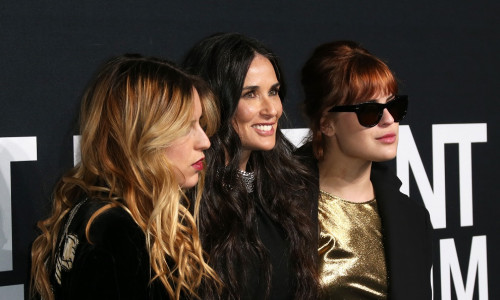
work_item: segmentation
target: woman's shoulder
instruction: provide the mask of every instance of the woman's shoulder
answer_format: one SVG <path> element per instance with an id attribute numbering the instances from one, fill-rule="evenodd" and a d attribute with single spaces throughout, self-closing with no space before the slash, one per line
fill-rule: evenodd
<path id="1" fill-rule="evenodd" d="M 96 243 L 106 244 L 112 241 L 118 241 L 123 238 L 130 239 L 139 239 L 141 244 L 143 244 L 143 239 L 144 233 L 132 217 L 130 213 L 122 207 L 118 206 L 114 206 L 104 210 L 97 215 L 90 226 L 90 238 L 95 240 Z"/>
<path id="2" fill-rule="evenodd" d="M 311 142 L 307 142 L 300 146 L 301 147 L 295 149 L 293 152 L 294 157 L 306 165 L 310 167 L 316 166 L 317 162 L 317 161 L 314 156 L 312 144 Z"/>
<path id="3" fill-rule="evenodd" d="M 78 227 L 79 232 L 87 237 L 90 243 L 96 246 L 106 246 L 115 243 L 120 244 L 125 242 L 129 242 L 137 240 L 137 242 L 143 244 L 144 240 L 144 236 L 143 232 L 126 209 L 119 205 L 113 204 L 108 201 L 93 199 L 89 199 L 80 209 L 78 213 L 79 224 L 74 224 Z"/>
<path id="4" fill-rule="evenodd" d="M 126 299 L 146 299 L 149 276 L 149 260 L 144 235 L 127 210 L 119 206 L 110 205 L 112 202 L 93 199 L 87 199 L 78 206 L 72 218 L 70 213 L 71 224 L 67 233 L 63 233 L 64 251 L 60 251 L 55 277 L 57 292 L 65 299 L 106 299 L 111 295 L 124 294 Z"/>
<path id="5" fill-rule="evenodd" d="M 402 182 L 388 165 L 384 163 L 373 163 L 370 178 L 374 187 L 377 200 L 392 203 L 408 207 L 410 209 L 420 211 L 423 213 L 428 213 L 423 202 L 412 199 L 400 191 L 402 184 Z M 397 200 L 396 202 L 391 200 Z"/>

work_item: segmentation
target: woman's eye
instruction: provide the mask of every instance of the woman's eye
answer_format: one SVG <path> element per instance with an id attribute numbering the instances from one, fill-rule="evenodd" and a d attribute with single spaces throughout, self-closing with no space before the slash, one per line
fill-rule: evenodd
<path id="1" fill-rule="evenodd" d="M 203 130 L 206 131 L 207 123 L 207 121 L 205 117 L 203 116 L 201 116 L 198 123 Z"/>
<path id="2" fill-rule="evenodd" d="M 192 121 L 190 125 L 192 125 L 189 128 L 188 134 L 192 133 L 192 132 L 196 131 L 198 124 L 199 126 L 199 121 L 197 120 L 193 121 Z"/>
<path id="3" fill-rule="evenodd" d="M 256 97 L 256 93 L 253 91 L 251 91 L 246 93 L 242 96 L 245 98 L 254 98 Z"/>
<path id="4" fill-rule="evenodd" d="M 279 89 L 274 89 L 270 91 L 269 94 L 271 96 L 275 96 L 279 95 Z"/>

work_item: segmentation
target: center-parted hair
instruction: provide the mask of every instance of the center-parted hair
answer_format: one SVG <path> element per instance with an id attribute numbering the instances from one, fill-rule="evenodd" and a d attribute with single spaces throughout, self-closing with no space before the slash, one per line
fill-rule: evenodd
<path id="1" fill-rule="evenodd" d="M 335 41 L 318 46 L 303 67 L 301 81 L 305 96 L 303 106 L 305 114 L 308 118 L 314 153 L 317 159 L 322 159 L 325 146 L 320 127 L 322 118 L 329 108 L 338 105 L 346 105 L 368 101 L 378 94 L 396 94 L 398 89 L 397 82 L 388 65 L 353 41 Z"/>
<path id="2" fill-rule="evenodd" d="M 314 235 L 316 231 L 311 222 L 309 202 L 305 193 L 304 177 L 308 176 L 304 167 L 292 158 L 293 145 L 283 136 L 279 128 L 276 132 L 276 145 L 271 151 L 253 151 L 247 164 L 247 169 L 255 173 L 255 184 L 254 197 L 249 196 L 238 175 L 242 148 L 241 141 L 232 124 L 233 119 L 240 99 L 245 78 L 250 65 L 256 55 L 262 55 L 271 62 L 280 85 L 279 97 L 283 101 L 285 97 L 285 84 L 277 57 L 257 40 L 235 33 L 224 33 L 211 36 L 196 44 L 186 56 L 183 65 L 189 71 L 205 79 L 218 99 L 221 113 L 221 125 L 218 131 L 211 139 L 211 148 L 206 151 L 207 170 L 206 187 L 200 209 L 200 230 L 204 248 L 209 254 L 209 262 L 221 278 L 225 286 L 223 294 L 219 296 L 209 288 L 204 289 L 201 296 L 205 299 L 239 299 L 248 277 L 247 271 L 256 261 L 260 261 L 260 280 L 267 283 L 267 293 L 270 289 L 269 284 L 272 270 L 267 252 L 254 229 L 255 209 L 254 201 L 258 201 L 273 221 L 281 227 L 290 245 L 290 264 L 294 276 L 291 283 L 295 299 L 314 299 L 317 289 L 317 279 L 315 261 L 317 254 Z"/>
<path id="3" fill-rule="evenodd" d="M 56 186 L 53 197 L 53 209 L 50 217 L 37 223 L 42 233 L 33 243 L 32 258 L 32 288 L 45 299 L 53 299 L 49 278 L 54 263 L 55 247 L 65 216 L 80 201 L 86 197 L 104 201 L 108 204 L 93 215 L 86 227 L 87 240 L 93 219 L 107 208 L 119 206 L 127 211 L 145 234 L 152 272 L 152 279 L 162 283 L 171 298 L 178 299 L 182 293 L 193 296 L 204 278 L 208 283 L 217 281 L 215 273 L 205 262 L 196 226 L 196 222 L 203 185 L 203 173 L 200 177 L 193 205 L 179 186 L 176 176 L 175 162 L 169 161 L 164 151 L 175 141 L 189 132 L 194 110 L 194 92 L 198 92 L 202 106 L 202 117 L 200 121 L 209 135 L 215 132 L 219 122 L 218 111 L 212 94 L 203 81 L 185 73 L 169 62 L 155 58 L 132 55 L 124 55 L 112 59 L 105 63 L 87 88 L 82 100 L 80 121 L 81 141 L 81 162 L 68 172 Z"/>

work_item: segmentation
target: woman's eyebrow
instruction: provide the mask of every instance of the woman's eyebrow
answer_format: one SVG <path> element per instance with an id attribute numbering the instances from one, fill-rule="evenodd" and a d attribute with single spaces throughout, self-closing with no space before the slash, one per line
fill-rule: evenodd
<path id="1" fill-rule="evenodd" d="M 257 89 L 260 87 L 258 86 L 245 86 L 247 87 L 243 87 L 242 90 L 250 90 Z"/>

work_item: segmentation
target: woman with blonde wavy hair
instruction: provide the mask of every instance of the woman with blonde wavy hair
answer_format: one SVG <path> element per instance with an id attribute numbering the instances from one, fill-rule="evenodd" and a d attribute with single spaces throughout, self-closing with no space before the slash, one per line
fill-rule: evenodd
<path id="1" fill-rule="evenodd" d="M 199 202 L 203 185 L 204 151 L 211 145 L 203 129 L 210 135 L 215 131 L 219 121 L 216 105 L 212 95 L 201 80 L 184 73 L 167 61 L 136 55 L 124 55 L 109 60 L 101 69 L 87 90 L 82 100 L 80 125 L 81 135 L 81 161 L 61 179 L 55 188 L 52 213 L 48 218 L 38 223 L 41 235 L 36 238 L 32 246 L 31 288 L 33 296 L 47 300 L 58 299 L 166 299 L 197 298 L 197 287 L 201 285 L 217 285 L 219 281 L 215 273 L 206 263 L 196 227 Z M 184 190 L 196 187 L 196 199 L 187 199 Z"/>

